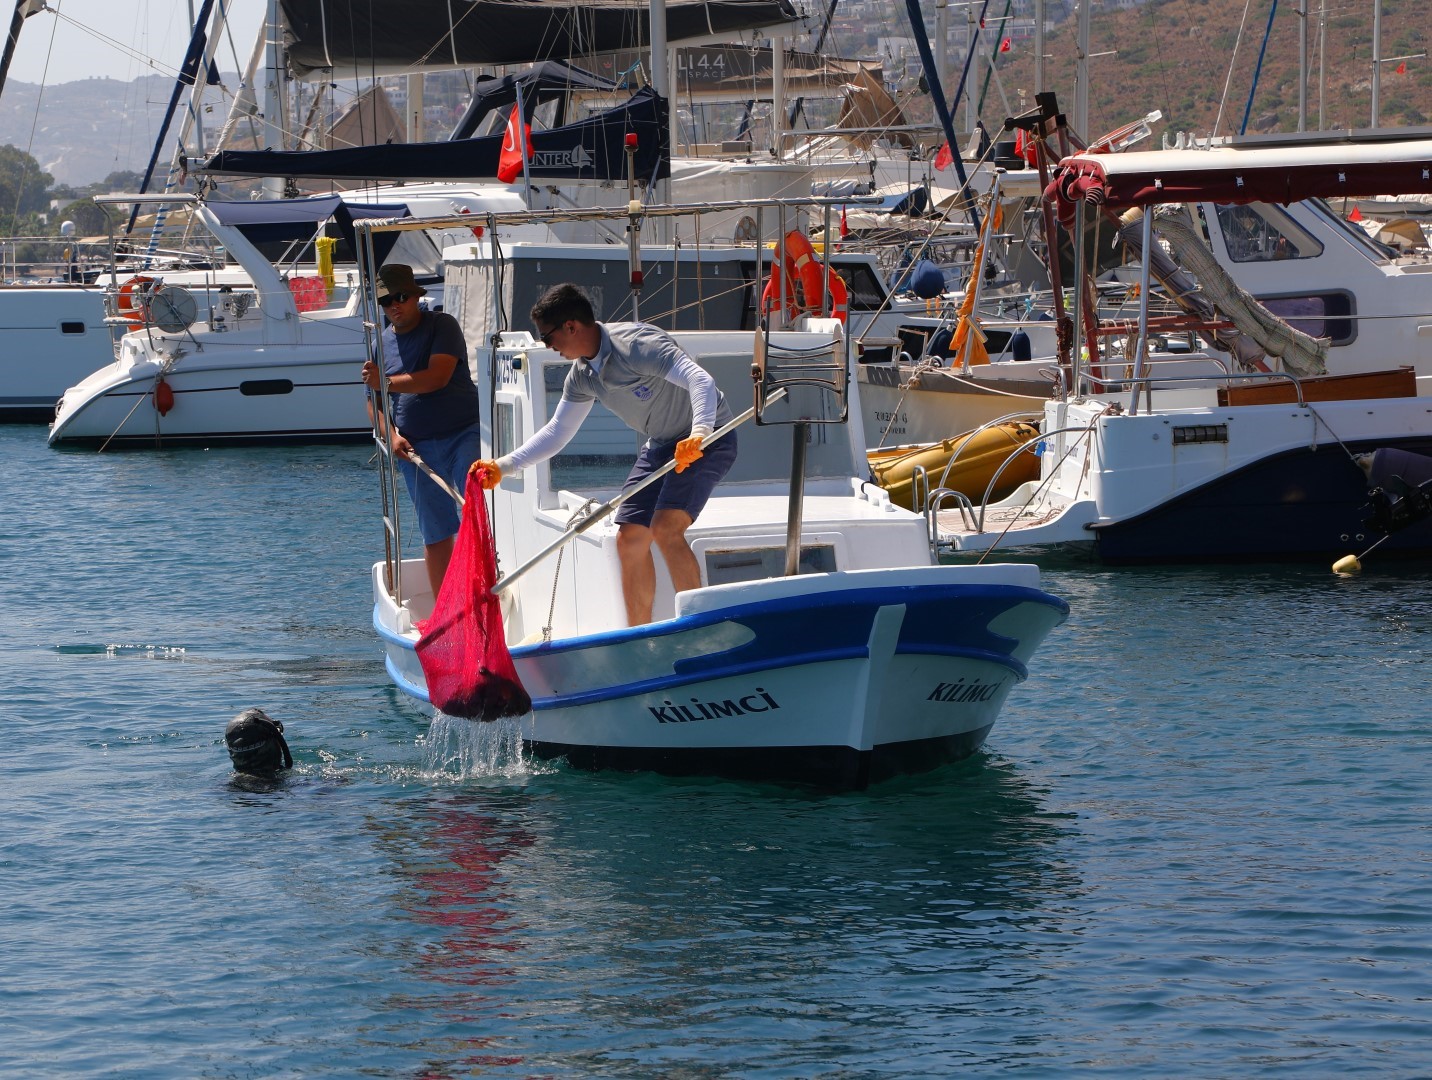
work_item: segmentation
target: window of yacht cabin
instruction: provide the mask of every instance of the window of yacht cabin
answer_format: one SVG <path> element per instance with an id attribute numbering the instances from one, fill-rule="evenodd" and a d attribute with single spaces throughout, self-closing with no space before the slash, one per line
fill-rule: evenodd
<path id="1" fill-rule="evenodd" d="M 1348 220 L 1324 199 L 1313 199 L 1306 202 L 1308 206 L 1335 231 L 1345 236 L 1359 250 L 1375 262 L 1383 263 L 1400 258 L 1402 253 L 1372 237 L 1359 225 Z"/>
<path id="2" fill-rule="evenodd" d="M 1356 305 L 1353 293 L 1343 290 L 1324 290 L 1315 292 L 1277 295 L 1257 295 L 1258 301 L 1271 312 L 1288 322 L 1293 328 L 1315 338 L 1328 338 L 1332 346 L 1347 346 L 1357 337 Z"/>
<path id="3" fill-rule="evenodd" d="M 1300 227 L 1281 208 L 1265 203 L 1216 205 L 1218 223 L 1231 259 L 1235 262 L 1260 262 L 1312 258 L 1322 254 L 1323 246 Z"/>

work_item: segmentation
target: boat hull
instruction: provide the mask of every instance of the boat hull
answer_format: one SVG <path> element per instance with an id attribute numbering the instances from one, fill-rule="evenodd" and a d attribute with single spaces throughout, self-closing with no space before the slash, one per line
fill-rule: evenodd
<path id="1" fill-rule="evenodd" d="M 157 367 L 147 364 L 126 370 L 102 371 L 66 393 L 50 433 L 50 445 L 123 447 L 128 446 L 356 442 L 371 438 L 363 388 L 355 374 L 361 362 L 350 346 L 325 359 L 285 362 L 279 357 L 265 366 L 183 365 L 164 377 L 173 393 L 173 405 L 161 416 L 153 400 Z"/>
<path id="2" fill-rule="evenodd" d="M 1111 564 L 1262 561 L 1274 558 L 1329 562 L 1347 554 L 1359 554 L 1378 540 L 1378 558 L 1432 556 L 1432 518 L 1385 536 L 1367 527 L 1370 505 L 1368 478 L 1349 456 L 1389 447 L 1432 457 L 1432 436 L 1338 445 L 1334 443 L 1272 455 L 1135 516 L 1116 522 L 1090 526 L 1099 560 Z"/>
<path id="3" fill-rule="evenodd" d="M 927 567 L 814 575 L 705 590 L 730 601 L 648 626 L 512 649 L 517 671 L 533 700 L 533 714 L 522 722 L 523 743 L 536 757 L 563 757 L 576 767 L 730 776 L 854 789 L 895 774 L 923 771 L 972 754 L 983 744 L 1011 688 L 1026 677 L 1025 661 L 1052 628 L 1067 616 L 1067 604 L 1020 581 L 1019 568 Z M 388 671 L 405 691 L 427 699 L 412 632 L 401 632 L 397 607 L 379 589 L 374 622 L 388 649 Z"/>

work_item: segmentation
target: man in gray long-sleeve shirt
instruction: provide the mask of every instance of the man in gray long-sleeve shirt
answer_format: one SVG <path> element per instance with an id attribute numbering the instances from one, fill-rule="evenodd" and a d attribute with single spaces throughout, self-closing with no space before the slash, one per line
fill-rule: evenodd
<path id="1" fill-rule="evenodd" d="M 629 626 L 651 621 L 656 579 L 652 543 L 660 550 L 676 592 L 700 587 L 700 567 L 684 535 L 733 463 L 738 449 L 734 431 L 703 452 L 702 442 L 733 417 L 713 378 L 690 358 L 667 332 L 645 323 L 597 323 L 590 301 L 576 286 L 565 282 L 548 290 L 533 308 L 530 317 L 544 345 L 573 361 L 552 419 L 515 451 L 495 461 L 479 460 L 471 468 L 484 471 L 484 486 L 490 489 L 500 482 L 502 475 L 550 458 L 569 443 L 597 399 L 647 440 L 622 490 L 630 490 L 675 457 L 677 468 L 620 507 L 616 515 L 623 590 Z"/>

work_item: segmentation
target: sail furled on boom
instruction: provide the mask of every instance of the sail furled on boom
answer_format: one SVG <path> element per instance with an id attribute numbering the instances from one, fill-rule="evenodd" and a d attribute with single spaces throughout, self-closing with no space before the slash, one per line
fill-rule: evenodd
<path id="1" fill-rule="evenodd" d="M 287 47 L 289 69 L 297 78 L 365 77 L 444 68 L 526 63 L 551 59 L 563 60 L 649 45 L 650 4 L 645 0 L 406 0 L 400 5 L 347 4 L 329 0 L 279 0 L 290 41 Z M 667 0 L 667 33 L 670 44 L 693 38 L 709 38 L 798 22 L 801 18 L 789 0 Z"/>
<path id="2" fill-rule="evenodd" d="M 430 143 L 397 143 L 317 151 L 221 151 L 193 171 L 212 175 L 282 177 L 333 180 L 420 181 L 458 181 L 495 178 L 504 135 L 500 131 L 492 135 Z M 568 125 L 532 132 L 533 156 L 528 166 L 531 179 L 625 180 L 627 167 L 625 137 L 634 133 L 637 143 L 635 167 L 640 183 L 668 177 L 670 173 L 668 103 L 647 86 L 621 105 Z"/>

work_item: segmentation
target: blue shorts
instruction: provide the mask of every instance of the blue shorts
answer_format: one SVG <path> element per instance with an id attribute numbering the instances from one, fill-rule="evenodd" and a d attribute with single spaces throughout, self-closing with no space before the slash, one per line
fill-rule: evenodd
<path id="1" fill-rule="evenodd" d="M 734 464 L 737 454 L 736 432 L 732 431 L 703 450 L 702 456 L 680 473 L 672 471 L 625 503 L 617 511 L 614 519 L 618 525 L 632 523 L 649 528 L 656 510 L 674 509 L 684 510 L 694 521 L 704 507 L 716 485 L 725 477 Z M 633 488 L 673 458 L 678 440 L 647 445 L 643 447 L 623 487 L 623 493 Z"/>
<path id="2" fill-rule="evenodd" d="M 425 545 L 430 545 L 456 535 L 460 525 L 460 511 L 454 499 L 408 461 L 399 458 L 399 465 L 416 512 L 419 529 Z M 410 439 L 414 449 L 431 469 L 450 483 L 459 494 L 465 493 L 468 469 L 481 455 L 479 426 L 475 424 L 454 434 L 425 439 Z"/>

